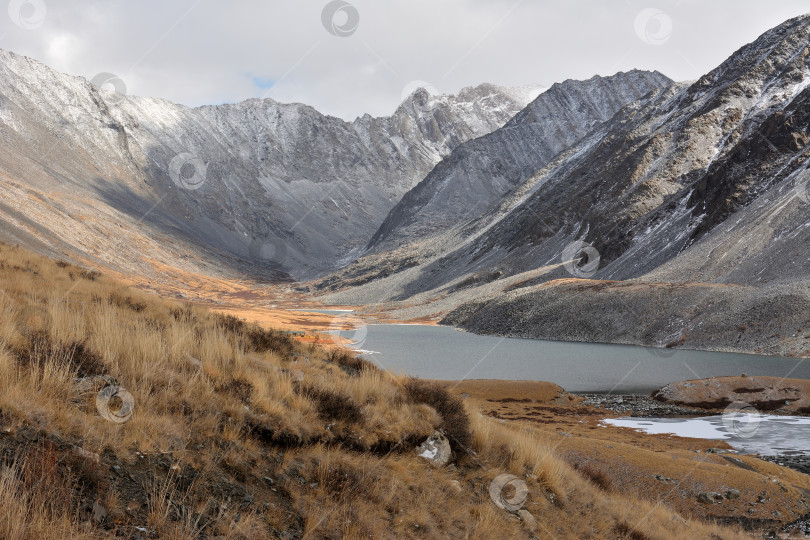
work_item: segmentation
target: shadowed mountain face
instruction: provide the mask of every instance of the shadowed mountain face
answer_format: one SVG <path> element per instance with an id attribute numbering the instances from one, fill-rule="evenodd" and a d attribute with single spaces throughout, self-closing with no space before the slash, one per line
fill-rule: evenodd
<path id="1" fill-rule="evenodd" d="M 86 256 L 110 254 L 107 234 L 118 220 L 146 245 L 160 235 L 171 243 L 189 243 L 179 251 L 211 252 L 213 259 L 230 259 L 243 266 L 291 274 L 298 278 L 333 268 L 365 244 L 393 205 L 446 154 L 463 142 L 500 128 L 540 92 L 540 88 L 505 88 L 489 85 L 465 89 L 457 95 L 434 96 L 421 88 L 409 96 L 390 117 L 374 118 L 367 115 L 350 122 L 320 114 L 309 106 L 254 99 L 237 104 L 190 108 L 157 99 L 131 97 L 100 90 L 81 78 L 62 75 L 31 59 L 0 51 L 0 164 L 7 180 L 2 187 L 7 207 L 5 237 L 46 245 L 53 251 L 72 249 Z M 177 260 L 165 252 L 169 247 L 161 240 L 147 256 L 161 261 Z M 64 202 L 61 212 L 56 204 L 36 204 L 47 198 Z M 139 252 L 135 248 L 127 256 L 108 261 L 116 265 Z M 16 210 L 26 219 L 11 217 Z"/>
<path id="2" fill-rule="evenodd" d="M 621 108 L 653 91 L 670 85 L 672 81 L 660 73 L 634 70 L 609 77 L 596 76 L 586 81 L 567 81 L 556 84 L 536 99 L 499 130 L 461 145 L 439 163 L 425 179 L 408 192 L 392 210 L 368 245 L 377 252 L 396 247 L 411 240 L 440 233 L 485 211 L 547 164 L 555 155 L 576 143 L 600 124 L 610 119 Z"/>

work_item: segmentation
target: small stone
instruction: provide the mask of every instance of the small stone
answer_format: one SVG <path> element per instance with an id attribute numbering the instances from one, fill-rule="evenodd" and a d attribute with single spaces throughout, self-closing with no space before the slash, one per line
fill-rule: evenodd
<path id="1" fill-rule="evenodd" d="M 534 532 L 537 528 L 538 525 L 536 520 L 532 514 L 528 510 L 524 509 L 520 509 L 517 513 L 523 523 L 524 527 L 530 532 Z"/>
<path id="2" fill-rule="evenodd" d="M 92 375 L 75 379 L 74 383 L 75 391 L 81 395 L 91 393 L 95 393 L 108 386 L 119 386 L 119 382 L 114 378 L 108 375 Z"/>
<path id="3" fill-rule="evenodd" d="M 304 372 L 301 370 L 292 370 L 282 369 L 281 372 L 286 374 L 290 376 L 293 381 L 300 382 L 304 380 Z"/>
<path id="4" fill-rule="evenodd" d="M 100 455 L 94 452 L 88 451 L 81 447 L 75 447 L 74 450 L 77 455 L 89 461 L 96 463 L 100 463 Z"/>
<path id="5" fill-rule="evenodd" d="M 726 492 L 725 497 L 730 500 L 733 499 L 738 499 L 740 496 L 740 491 L 735 489 L 731 489 L 727 491 Z"/>
<path id="6" fill-rule="evenodd" d="M 107 511 L 97 500 L 93 506 L 92 512 L 93 514 L 93 518 L 97 523 L 101 523 L 105 519 L 107 515 Z"/>
<path id="7" fill-rule="evenodd" d="M 724 498 L 720 493 L 714 492 L 700 492 L 697 497 L 698 501 L 705 504 L 713 504 Z"/>

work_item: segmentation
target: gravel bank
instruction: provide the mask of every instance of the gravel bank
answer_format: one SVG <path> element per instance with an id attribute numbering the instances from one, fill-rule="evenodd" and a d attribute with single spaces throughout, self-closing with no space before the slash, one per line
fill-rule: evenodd
<path id="1" fill-rule="evenodd" d="M 770 462 L 796 470 L 805 474 L 810 474 L 810 456 L 806 455 L 778 455 L 776 456 L 759 456 L 759 458 Z"/>
<path id="2" fill-rule="evenodd" d="M 598 394 L 574 393 L 585 398 L 585 404 L 613 411 L 622 415 L 638 417 L 698 416 L 704 416 L 711 413 L 704 410 L 673 405 L 656 401 L 646 395 L 624 394 Z"/>

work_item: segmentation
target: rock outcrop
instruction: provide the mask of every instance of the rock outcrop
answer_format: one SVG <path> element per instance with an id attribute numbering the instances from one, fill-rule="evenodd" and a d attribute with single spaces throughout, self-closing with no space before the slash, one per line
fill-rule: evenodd
<path id="1" fill-rule="evenodd" d="M 810 382 L 804 380 L 757 376 L 736 376 L 734 377 L 722 377 L 678 382 L 669 384 L 655 391 L 652 395 L 653 399 L 667 403 L 691 407 L 715 410 L 723 410 L 731 406 L 743 404 L 747 406 L 744 412 L 758 412 L 763 413 L 774 412 L 784 414 L 810 414 Z"/>

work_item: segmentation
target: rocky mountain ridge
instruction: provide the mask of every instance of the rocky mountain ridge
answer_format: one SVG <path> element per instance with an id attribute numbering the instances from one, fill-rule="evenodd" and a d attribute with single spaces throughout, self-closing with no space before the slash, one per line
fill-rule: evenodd
<path id="1" fill-rule="evenodd" d="M 363 268 L 383 260 L 394 269 L 384 280 L 328 296 L 331 300 L 421 301 L 453 311 L 445 321 L 478 332 L 527 337 L 648 344 L 806 355 L 810 347 L 805 331 L 810 304 L 804 261 L 810 260 L 807 235 L 810 123 L 807 104 L 810 81 L 810 15 L 787 21 L 736 52 L 723 64 L 693 83 L 678 83 L 634 102 L 479 215 L 426 242 L 417 241 L 384 255 L 372 256 L 353 265 L 354 281 L 362 282 Z M 406 257 L 419 262 L 402 269 L 396 261 Z M 335 279 L 327 286 L 335 291 Z"/>
<path id="2" fill-rule="evenodd" d="M 71 216 L 97 213 L 98 206 L 135 226 L 155 228 L 147 236 L 180 236 L 200 252 L 211 251 L 261 270 L 276 271 L 302 277 L 333 268 L 366 242 L 395 202 L 456 145 L 501 127 L 542 88 L 506 88 L 488 84 L 462 90 L 458 95 L 435 95 L 418 88 L 388 117 L 363 116 L 351 122 L 327 116 L 304 104 L 281 104 L 271 99 L 255 99 L 235 104 L 191 108 L 158 99 L 130 96 L 97 88 L 83 78 L 60 74 L 36 61 L 8 52 L 0 52 L 0 137 L 8 150 L 0 160 L 0 169 L 12 180 L 25 178 L 19 189 L 35 189 L 43 196 L 51 194 L 95 203 L 27 226 L 7 221 L 5 229 L 19 237 L 34 236 L 52 249 L 76 244 L 76 251 L 87 254 L 88 235 L 98 241 L 97 232 L 71 221 Z M 5 191 L 10 215 L 32 203 L 12 191 Z M 28 218 L 54 212 L 52 207 L 26 208 Z"/>
<path id="3" fill-rule="evenodd" d="M 576 143 L 600 124 L 610 119 L 621 108 L 653 91 L 670 85 L 673 81 L 660 73 L 634 70 L 627 73 L 620 72 L 609 77 L 596 76 L 586 81 L 567 81 L 555 84 L 531 103 L 499 130 L 461 145 L 437 165 L 426 178 L 409 191 L 391 211 L 368 245 L 378 251 L 398 246 L 413 239 L 437 234 L 486 210 L 548 163 L 553 157 Z"/>

